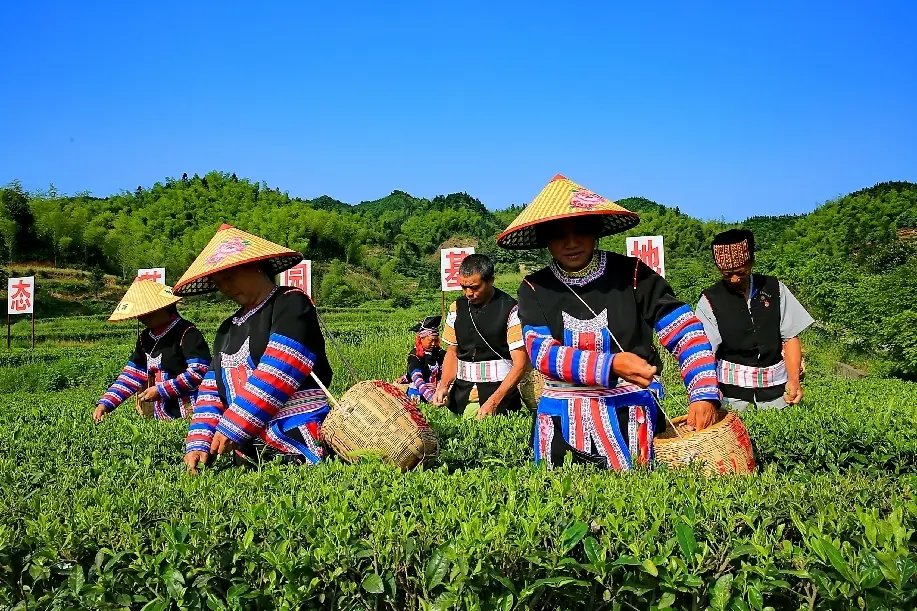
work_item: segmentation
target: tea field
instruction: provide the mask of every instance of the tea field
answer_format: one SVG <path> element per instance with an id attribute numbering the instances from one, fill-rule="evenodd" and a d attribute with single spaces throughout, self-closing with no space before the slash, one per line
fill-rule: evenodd
<path id="1" fill-rule="evenodd" d="M 546 609 L 711 609 L 736 611 L 774 609 L 911 609 L 917 606 L 917 504 L 913 495 L 917 462 L 917 384 L 887 379 L 846 380 L 833 376 L 830 343 L 823 341 L 809 351 L 804 404 L 781 412 L 752 412 L 743 416 L 754 444 L 760 470 L 751 477 L 705 477 L 693 470 L 615 473 L 566 466 L 551 472 L 531 466 L 531 416 L 519 415 L 479 422 L 456 419 L 440 408 L 426 410 L 441 442 L 441 456 L 425 469 L 405 473 L 373 461 L 348 466 L 334 459 L 312 469 L 270 465 L 259 471 L 240 471 L 222 460 L 196 478 L 186 474 L 181 461 L 186 423 L 144 421 L 126 404 L 98 426 L 89 418 L 94 404 L 129 355 L 136 326 L 105 324 L 102 317 L 75 317 L 38 322 L 36 350 L 27 349 L 28 327 L 16 325 L 13 351 L 0 351 L 0 609 L 360 609 Z M 379 309 L 321 311 L 361 378 L 390 380 L 400 375 L 414 338 L 406 329 L 428 311 Z M 183 307 L 209 338 L 230 310 L 223 305 Z M 665 407 L 672 415 L 685 412 L 687 400 L 671 360 L 667 362 Z M 347 371 L 329 343 L 337 395 L 351 385 Z"/>

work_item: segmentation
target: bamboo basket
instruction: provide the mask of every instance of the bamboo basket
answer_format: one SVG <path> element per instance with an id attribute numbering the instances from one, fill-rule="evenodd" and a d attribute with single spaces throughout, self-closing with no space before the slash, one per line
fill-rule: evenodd
<path id="1" fill-rule="evenodd" d="M 744 425 L 735 412 L 721 409 L 717 411 L 717 420 L 713 425 L 701 431 L 687 431 L 687 416 L 676 417 L 663 433 L 657 436 L 654 441 L 655 459 L 674 467 L 684 466 L 696 460 L 701 462 L 703 470 L 706 474 L 721 473 L 747 474 L 755 470 L 755 462 L 750 438 Z M 678 428 L 681 436 L 677 435 L 672 425 Z"/>
<path id="2" fill-rule="evenodd" d="M 518 388 L 523 402 L 526 407 L 533 412 L 537 411 L 538 403 L 544 388 L 544 377 L 541 372 L 529 366 L 526 370 L 518 385 Z"/>
<path id="3" fill-rule="evenodd" d="M 140 397 L 140 393 L 151 387 L 151 382 L 148 380 L 145 386 L 141 390 L 134 394 L 135 406 L 137 412 L 142 418 L 153 419 L 154 417 L 154 411 L 153 402 L 145 401 L 141 401 Z"/>
<path id="4" fill-rule="evenodd" d="M 438 454 L 438 440 L 424 417 L 399 388 L 384 381 L 371 380 L 358 383 L 345 392 L 326 417 L 321 428 L 322 440 L 347 462 L 353 462 L 358 459 L 361 452 L 378 453 L 405 471 Z"/>

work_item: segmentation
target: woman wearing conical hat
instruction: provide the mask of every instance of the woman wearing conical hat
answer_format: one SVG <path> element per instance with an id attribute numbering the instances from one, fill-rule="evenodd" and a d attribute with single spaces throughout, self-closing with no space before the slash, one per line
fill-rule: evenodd
<path id="1" fill-rule="evenodd" d="M 408 356 L 406 382 L 409 386 L 407 393 L 408 397 L 415 401 L 431 402 L 434 396 L 437 384 L 440 378 L 445 352 L 439 345 L 439 327 L 441 320 L 441 316 L 429 316 L 409 330 L 415 332 L 415 346 Z"/>
<path id="2" fill-rule="evenodd" d="M 637 215 L 559 175 L 552 180 L 496 240 L 499 246 L 509 249 L 548 248 L 554 261 L 547 267 L 526 277 L 518 291 L 519 314 L 530 360 L 545 375 L 545 387 L 538 406 L 533 436 L 535 460 L 556 464 L 570 451 L 575 462 L 588 462 L 619 471 L 640 464 L 652 465 L 654 435 L 665 427 L 657 402 L 662 389 L 658 382 L 662 363 L 652 344 L 654 331 L 663 346 L 676 357 L 689 395 L 689 425 L 702 430 L 713 423 L 720 400 L 713 353 L 703 327 L 689 306 L 678 300 L 667 282 L 638 259 L 598 249 L 598 238 L 628 230 L 640 222 Z"/>
<path id="3" fill-rule="evenodd" d="M 97 403 L 93 416 L 97 423 L 132 395 L 139 392 L 141 400 L 153 402 L 153 414 L 156 419 L 167 420 L 186 417 L 191 413 L 199 387 L 210 366 L 210 351 L 203 336 L 194 324 L 184 319 L 179 315 L 175 304 L 179 301 L 170 288 L 150 280 L 137 279 L 130 287 L 109 319 L 112 323 L 137 318 L 146 328 L 139 336 L 133 353 L 119 376 Z"/>
<path id="4" fill-rule="evenodd" d="M 218 455 L 234 451 L 237 463 L 250 464 L 262 458 L 279 458 L 299 464 L 315 464 L 321 460 L 320 427 L 329 410 L 323 391 L 312 377 L 312 372 L 327 388 L 332 376 L 316 311 L 310 298 L 301 289 L 276 286 L 274 276 L 298 264 L 304 258 L 301 254 L 224 224 L 175 286 L 175 295 L 184 296 L 218 291 L 239 305 L 237 312 L 221 324 L 215 336 L 212 368 L 202 383 L 187 437 L 185 461 L 193 473 L 201 462 L 207 464 Z"/>

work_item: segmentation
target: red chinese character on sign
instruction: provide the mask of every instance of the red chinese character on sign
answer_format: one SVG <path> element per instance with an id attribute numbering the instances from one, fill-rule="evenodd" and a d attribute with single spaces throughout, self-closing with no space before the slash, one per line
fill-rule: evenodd
<path id="1" fill-rule="evenodd" d="M 287 270 L 286 285 L 305 291 L 306 289 L 304 269 L 299 266 Z"/>
<path id="2" fill-rule="evenodd" d="M 458 278 L 460 266 L 462 262 L 467 255 L 467 251 L 458 251 L 456 252 L 450 252 L 446 254 L 447 262 L 447 266 L 445 272 L 445 281 L 448 286 L 458 288 L 460 285 Z"/>
<path id="3" fill-rule="evenodd" d="M 634 242 L 633 249 L 630 254 L 640 259 L 644 263 L 655 271 L 660 272 L 660 258 L 659 247 L 654 245 L 651 239 L 641 246 L 638 242 Z"/>
<path id="4" fill-rule="evenodd" d="M 162 277 L 160 273 L 156 270 L 149 270 L 138 276 L 138 279 L 143 280 L 151 280 L 155 282 L 159 282 Z"/>
<path id="5" fill-rule="evenodd" d="M 31 285 L 21 280 L 18 283 L 13 285 L 14 292 L 10 297 L 12 309 L 16 311 L 27 311 L 31 306 Z"/>

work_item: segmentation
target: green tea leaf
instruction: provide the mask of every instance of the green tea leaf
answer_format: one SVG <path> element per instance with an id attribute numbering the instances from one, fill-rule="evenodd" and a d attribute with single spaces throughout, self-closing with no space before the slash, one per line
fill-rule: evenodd
<path id="1" fill-rule="evenodd" d="M 849 582 L 857 585 L 853 575 L 849 567 L 846 563 L 841 553 L 833 543 L 824 538 L 821 542 L 824 551 L 833 567 Z"/>
<path id="2" fill-rule="evenodd" d="M 641 563 L 643 568 L 649 573 L 655 577 L 658 577 L 659 572 L 654 562 L 650 559 L 646 559 Z"/>
<path id="3" fill-rule="evenodd" d="M 759 589 L 754 585 L 749 585 L 747 590 L 749 602 L 753 608 L 758 611 L 762 611 L 764 607 L 763 597 Z"/>
<path id="4" fill-rule="evenodd" d="M 362 588 L 369 593 L 374 594 L 380 594 L 384 593 L 384 583 L 381 577 L 377 573 L 373 572 L 364 577 L 362 584 Z"/>
<path id="5" fill-rule="evenodd" d="M 564 532 L 562 536 L 565 551 L 569 551 L 571 549 L 583 539 L 588 532 L 589 528 L 587 524 L 583 522 L 575 522 L 568 527 Z"/>
<path id="6" fill-rule="evenodd" d="M 713 609 L 717 611 L 725 611 L 727 605 L 731 597 L 731 590 L 733 579 L 733 575 L 727 574 L 721 576 L 716 582 L 712 590 L 710 603 Z"/>
<path id="7" fill-rule="evenodd" d="M 425 570 L 425 578 L 427 590 L 431 591 L 436 587 L 441 584 L 443 579 L 448 572 L 450 563 L 445 557 L 441 550 L 437 549 L 433 551 L 430 559 L 427 563 Z"/>
<path id="8" fill-rule="evenodd" d="M 85 578 L 82 567 L 78 564 L 72 568 L 68 581 L 68 587 L 71 593 L 75 596 L 79 596 L 85 582 Z"/>
<path id="9" fill-rule="evenodd" d="M 172 599 L 179 599 L 183 596 L 185 582 L 183 574 L 175 568 L 167 568 L 163 575 L 167 591 Z"/>
<path id="10" fill-rule="evenodd" d="M 584 541 L 584 551 L 587 558 L 596 568 L 601 561 L 600 548 L 596 539 L 592 537 L 587 537 Z"/>
<path id="11" fill-rule="evenodd" d="M 668 592 L 663 594 L 658 603 L 657 606 L 658 609 L 666 609 L 671 607 L 674 603 L 676 598 L 674 593 Z"/>
<path id="12" fill-rule="evenodd" d="M 697 546 L 693 528 L 685 523 L 679 523 L 675 525 L 676 536 L 682 553 L 687 561 L 692 563 L 694 556 Z"/>

